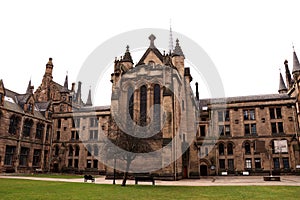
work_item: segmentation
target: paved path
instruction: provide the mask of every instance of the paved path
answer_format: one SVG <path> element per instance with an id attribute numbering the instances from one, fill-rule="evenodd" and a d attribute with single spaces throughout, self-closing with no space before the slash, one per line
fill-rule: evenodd
<path id="1" fill-rule="evenodd" d="M 240 176 L 236 177 L 234 176 L 222 177 L 218 176 L 216 177 L 212 177 L 197 179 L 187 179 L 176 181 L 164 181 L 156 180 L 155 183 L 157 185 L 181 186 L 228 186 L 230 185 L 235 186 L 258 185 L 275 185 L 296 186 L 300 186 L 300 176 L 281 176 L 281 181 L 264 181 L 262 176 L 250 176 L 244 177 Z M 8 178 L 21 179 L 38 180 L 51 181 L 74 182 L 83 182 L 83 178 L 68 179 L 56 178 L 29 177 L 21 176 L 13 176 L 1 175 L 0 178 Z M 103 177 L 98 177 L 95 182 L 97 184 L 112 184 L 112 180 L 107 180 Z M 134 180 L 127 180 L 127 184 L 131 185 L 135 184 Z M 151 185 L 151 182 L 139 182 L 139 184 L 146 185 Z M 122 180 L 116 180 L 116 184 L 121 184 Z"/>

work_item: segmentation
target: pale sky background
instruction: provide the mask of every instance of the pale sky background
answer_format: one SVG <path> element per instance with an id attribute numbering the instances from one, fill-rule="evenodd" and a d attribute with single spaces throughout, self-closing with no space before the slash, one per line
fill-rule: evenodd
<path id="1" fill-rule="evenodd" d="M 242 1 L 238 0 L 214 1 L 181 1 L 177 0 L 167 1 L 158 0 L 146 1 L 137 0 L 119 1 L 112 0 L 106 1 L 53 1 L 11 1 L 0 1 L 0 79 L 3 79 L 5 87 L 19 93 L 24 93 L 30 78 L 35 89 L 40 85 L 48 58 L 52 56 L 54 65 L 53 77 L 56 82 L 63 84 L 67 70 L 69 77 L 69 87 L 75 81 L 79 70 L 85 60 L 91 52 L 103 42 L 120 33 L 142 28 L 156 28 L 169 29 L 169 21 L 172 20 L 172 26 L 173 30 L 189 37 L 201 46 L 212 59 L 222 78 L 226 96 L 234 96 L 277 93 L 279 82 L 279 67 L 284 71 L 283 61 L 288 58 L 290 69 L 292 71 L 292 42 L 295 46 L 296 51 L 300 56 L 300 1 L 261 1 Z M 99 105 L 108 105 L 110 101 L 110 84 L 108 84 L 108 92 L 103 92 L 102 97 L 93 104 Z M 195 80 L 200 82 L 200 97 L 204 98 L 209 97 L 201 80 Z M 145 46 L 150 43 L 145 37 Z M 112 61 L 117 55 L 111 55 Z M 139 58 L 135 58 L 134 62 L 138 62 Z M 167 40 L 165 48 L 169 47 Z M 126 47 L 120 46 L 121 51 Z M 108 75 L 113 71 L 112 67 Z M 183 51 L 185 47 L 181 44 Z"/>

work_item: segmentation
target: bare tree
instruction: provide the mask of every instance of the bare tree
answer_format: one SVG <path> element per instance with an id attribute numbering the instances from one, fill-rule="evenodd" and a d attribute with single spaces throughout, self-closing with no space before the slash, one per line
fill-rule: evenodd
<path id="1" fill-rule="evenodd" d="M 126 186 L 126 182 L 128 178 L 128 173 L 130 169 L 131 163 L 136 159 L 137 153 L 147 153 L 153 150 L 150 143 L 151 138 L 140 138 L 131 135 L 136 135 L 138 125 L 134 124 L 134 125 L 127 123 L 126 131 L 132 131 L 133 134 L 129 135 L 123 131 L 118 127 L 113 119 L 111 119 L 110 124 L 111 122 L 109 131 L 108 136 L 109 141 L 105 145 L 105 149 L 107 149 L 106 154 L 106 158 L 111 159 L 118 159 L 125 162 L 126 166 L 125 167 L 123 179 L 122 186 Z"/>

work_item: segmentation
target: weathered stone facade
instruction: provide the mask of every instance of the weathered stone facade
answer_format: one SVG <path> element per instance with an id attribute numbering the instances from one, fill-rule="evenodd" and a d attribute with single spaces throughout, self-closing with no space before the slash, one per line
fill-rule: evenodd
<path id="1" fill-rule="evenodd" d="M 186 178 L 196 178 L 200 176 L 228 174 L 251 174 L 284 173 L 288 174 L 298 172 L 300 166 L 299 143 L 299 82 L 300 65 L 295 51 L 294 56 L 292 78 L 289 71 L 288 62 L 285 62 L 287 88 L 280 73 L 279 94 L 238 97 L 234 97 L 223 99 L 199 99 L 198 85 L 195 96 L 191 88 L 192 75 L 189 68 L 185 66 L 185 57 L 177 39 L 175 49 L 168 54 L 162 53 L 154 45 L 155 35 L 150 35 L 150 45 L 135 67 L 128 46 L 122 58 L 115 60 L 113 72 L 111 76 L 112 87 L 111 106 L 92 106 L 91 91 L 85 104 L 81 97 L 81 82 L 79 82 L 75 92 L 75 82 L 69 90 L 67 75 L 63 86 L 53 81 L 52 73 L 54 67 L 51 57 L 47 63 L 44 76 L 41 84 L 34 93 L 30 82 L 26 94 L 19 94 L 5 88 L 1 79 L 0 86 L 0 172 L 33 172 L 37 170 L 57 172 L 106 174 L 110 176 L 113 170 L 112 166 L 106 166 L 107 161 L 100 156 L 103 151 L 101 144 L 103 144 L 102 136 L 109 136 L 113 129 L 111 120 L 120 120 L 118 126 L 130 123 L 137 127 L 136 133 L 152 135 L 148 139 L 154 152 L 162 150 L 157 157 L 138 156 L 132 163 L 131 173 L 140 168 L 151 168 L 152 165 L 162 167 L 151 171 L 157 178 L 171 180 Z M 116 165 L 121 165 L 122 161 L 117 161 Z"/>

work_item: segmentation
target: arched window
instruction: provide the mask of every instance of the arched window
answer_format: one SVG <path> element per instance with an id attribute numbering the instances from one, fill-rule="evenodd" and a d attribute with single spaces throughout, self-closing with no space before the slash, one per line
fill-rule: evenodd
<path id="1" fill-rule="evenodd" d="M 134 91 L 131 85 L 128 89 L 128 98 L 127 96 L 128 104 L 128 111 L 131 118 L 132 121 L 134 117 L 133 118 L 134 112 Z"/>
<path id="2" fill-rule="evenodd" d="M 91 146 L 89 144 L 87 147 L 87 156 L 91 156 L 92 150 Z"/>
<path id="3" fill-rule="evenodd" d="M 219 155 L 224 155 L 224 145 L 225 144 L 221 143 L 219 145 Z"/>
<path id="4" fill-rule="evenodd" d="M 30 119 L 25 119 L 23 127 L 23 136 L 25 137 L 29 137 L 30 136 L 31 128 L 33 124 L 33 121 Z"/>
<path id="5" fill-rule="evenodd" d="M 36 137 L 37 139 L 41 139 L 43 134 L 44 128 L 44 124 L 40 123 L 38 123 L 36 127 Z"/>
<path id="6" fill-rule="evenodd" d="M 246 142 L 244 146 L 245 146 L 245 154 L 251 154 L 251 147 L 249 142 Z"/>
<path id="7" fill-rule="evenodd" d="M 70 144 L 69 149 L 69 156 L 73 156 L 73 148 Z"/>
<path id="8" fill-rule="evenodd" d="M 19 127 L 18 128 L 19 124 L 20 118 L 14 115 L 12 115 L 10 119 L 10 123 L 8 132 L 11 134 L 16 134 Z"/>
<path id="9" fill-rule="evenodd" d="M 98 156 L 98 151 L 99 153 L 98 146 L 97 145 L 94 145 L 94 156 Z"/>
<path id="10" fill-rule="evenodd" d="M 154 120 L 153 120 L 155 128 L 158 128 L 155 130 L 160 130 L 160 97 L 161 99 L 160 90 L 160 85 L 156 84 L 154 86 Z"/>
<path id="11" fill-rule="evenodd" d="M 77 146 L 75 148 L 75 156 L 79 156 L 80 148 L 81 147 Z"/>
<path id="12" fill-rule="evenodd" d="M 147 118 L 147 88 L 144 84 L 142 87 L 141 85 L 140 92 L 140 125 L 142 126 L 146 126 Z"/>
<path id="13" fill-rule="evenodd" d="M 227 154 L 229 155 L 233 155 L 233 144 L 232 143 L 228 143 L 227 148 Z"/>

